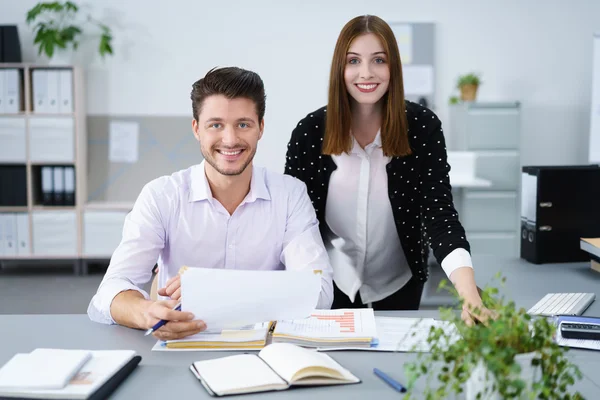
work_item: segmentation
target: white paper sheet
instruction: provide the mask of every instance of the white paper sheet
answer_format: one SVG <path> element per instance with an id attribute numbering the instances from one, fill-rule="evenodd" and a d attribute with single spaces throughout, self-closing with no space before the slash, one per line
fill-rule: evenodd
<path id="1" fill-rule="evenodd" d="M 138 161 L 139 124 L 136 122 L 128 122 L 110 121 L 109 144 L 109 160 L 112 162 L 119 162 L 134 163 Z"/>
<path id="2" fill-rule="evenodd" d="M 209 331 L 218 331 L 222 329 L 231 329 L 261 322 L 307 318 L 316 307 L 319 297 L 321 285 L 321 276 L 311 271 L 252 271 L 197 268 L 189 268 L 182 275 L 182 310 L 192 312 L 196 318 L 204 321 Z"/>
<path id="3" fill-rule="evenodd" d="M 429 95 L 433 94 L 434 78 L 433 69 L 433 65 L 403 65 L 402 69 L 403 71 L 403 78 L 405 95 Z"/>
<path id="4" fill-rule="evenodd" d="M 351 310 L 345 309 L 343 310 L 315 310 L 309 318 L 291 321 L 278 321 L 275 330 L 275 334 L 306 337 L 307 338 L 345 338 L 349 339 L 353 338 L 374 337 L 378 336 L 372 309 L 359 309 Z"/>
<path id="5" fill-rule="evenodd" d="M 392 31 L 393 31 L 397 41 L 401 59 L 401 64 L 408 64 L 412 63 L 413 57 L 413 32 L 412 25 L 408 24 L 391 24 Z"/>
<path id="6" fill-rule="evenodd" d="M 427 338 L 431 327 L 442 327 L 446 332 L 450 333 L 454 330 L 457 333 L 453 340 L 459 339 L 458 333 L 450 323 L 429 318 L 376 317 L 375 319 L 377 331 L 378 344 L 368 348 L 351 348 L 347 347 L 341 348 L 327 348 L 319 349 L 320 351 L 339 350 L 357 350 L 395 352 L 426 352 L 430 351 L 430 346 L 427 342 Z"/>

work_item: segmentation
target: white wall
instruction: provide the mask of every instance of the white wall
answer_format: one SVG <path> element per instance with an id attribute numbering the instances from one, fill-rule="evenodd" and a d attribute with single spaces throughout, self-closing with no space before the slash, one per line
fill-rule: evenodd
<path id="1" fill-rule="evenodd" d="M 409 1 L 405 0 L 214 1 L 172 0 L 166 2 L 134 0 L 94 0 L 92 11 L 113 26 L 115 39 L 115 56 L 103 62 L 96 59 L 88 67 L 87 105 L 90 114 L 131 115 L 191 115 L 189 95 L 191 84 L 213 66 L 235 65 L 256 71 L 264 78 L 268 96 L 265 135 L 259 147 L 257 163 L 282 171 L 287 140 L 296 122 L 307 113 L 325 104 L 329 66 L 336 38 L 345 22 L 356 15 L 375 14 L 389 21 L 435 22 L 437 31 L 436 110 L 447 126 L 447 101 L 458 75 L 473 70 L 482 71 L 484 83 L 480 90 L 479 100 L 520 100 L 523 105 L 522 160 L 524 164 L 562 164 L 587 162 L 592 66 L 592 33 L 600 30 L 600 2 L 595 0 L 502 0 Z M 19 23 L 25 61 L 36 61 L 30 31 L 23 23 L 26 11 L 37 2 L 31 0 L 0 0 L 0 24 Z"/>

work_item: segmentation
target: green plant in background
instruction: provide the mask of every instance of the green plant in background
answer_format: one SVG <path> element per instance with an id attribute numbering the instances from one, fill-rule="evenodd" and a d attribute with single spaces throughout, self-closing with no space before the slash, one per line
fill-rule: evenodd
<path id="1" fill-rule="evenodd" d="M 457 88 L 459 89 L 463 87 L 468 85 L 479 86 L 481 83 L 481 78 L 479 74 L 473 73 L 468 73 L 470 74 L 463 75 L 458 77 L 457 84 Z"/>
<path id="2" fill-rule="evenodd" d="M 416 361 L 405 365 L 405 372 L 411 388 L 420 377 L 428 377 L 424 397 L 429 400 L 445 398 L 453 393 L 458 394 L 463 392 L 466 383 L 476 366 L 482 363 L 487 369 L 493 382 L 493 389 L 504 399 L 540 398 L 545 399 L 583 399 L 580 393 L 569 393 L 569 387 L 575 383 L 575 379 L 581 379 L 582 375 L 578 368 L 569 362 L 566 356 L 567 349 L 557 345 L 554 340 L 556 328 L 554 321 L 544 318 L 531 318 L 523 308 L 517 309 L 512 301 L 508 302 L 498 295 L 498 288 L 486 287 L 482 292 L 482 298 L 485 306 L 496 314 L 496 318 L 485 324 L 480 324 L 470 327 L 463 322 L 457 312 L 451 308 L 440 308 L 442 318 L 453 323 L 457 328 L 460 339 L 455 341 L 450 334 L 441 328 L 432 327 L 428 335 L 427 341 L 431 346 L 431 353 L 420 353 Z M 535 366 L 541 367 L 541 377 L 527 391 L 527 384 L 520 375 L 521 367 L 514 361 L 517 354 L 535 353 L 531 363 Z M 448 281 L 442 281 L 439 288 L 451 291 L 462 307 L 463 301 L 453 288 L 448 288 Z M 410 390 L 405 399 L 424 398 L 421 396 L 413 397 Z M 505 280 L 499 274 L 495 277 L 504 284 Z M 431 368 L 437 363 L 439 368 Z M 438 382 L 432 382 L 436 377 Z"/>
<path id="3" fill-rule="evenodd" d="M 78 16 L 79 8 L 75 3 L 68 1 L 63 3 L 59 2 L 45 2 L 39 3 L 27 12 L 26 21 L 28 25 L 35 24 L 33 28 L 35 35 L 34 44 L 38 45 L 38 55 L 44 53 L 50 58 L 52 58 L 57 48 L 64 49 L 71 45 L 74 50 L 77 50 L 79 43 L 79 38 L 83 32 L 81 27 L 82 23 L 75 20 Z M 112 44 L 111 46 L 112 36 L 110 28 L 94 19 L 89 14 L 85 22 L 97 26 L 101 31 L 100 40 L 98 50 L 100 55 L 103 57 L 107 54 L 113 54 Z"/>
<path id="4" fill-rule="evenodd" d="M 452 105 L 457 104 L 461 101 L 460 100 L 458 96 L 451 96 L 449 99 L 449 104 Z"/>

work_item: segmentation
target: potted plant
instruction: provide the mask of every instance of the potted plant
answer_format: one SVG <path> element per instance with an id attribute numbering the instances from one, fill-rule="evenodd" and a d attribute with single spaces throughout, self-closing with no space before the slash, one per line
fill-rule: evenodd
<path id="1" fill-rule="evenodd" d="M 477 93 L 478 88 L 481 83 L 481 79 L 479 75 L 475 73 L 470 73 L 465 75 L 459 76 L 457 83 L 457 87 L 461 93 L 461 99 L 464 101 L 475 101 Z"/>
<path id="2" fill-rule="evenodd" d="M 34 44 L 38 46 L 38 55 L 44 54 L 51 60 L 68 58 L 68 53 L 77 50 L 83 30 L 83 23 L 97 27 L 100 31 L 98 51 L 102 58 L 108 54 L 113 54 L 112 43 L 112 34 L 110 28 L 88 15 L 85 21 L 78 20 L 80 8 L 74 3 L 70 1 L 64 2 L 40 2 L 27 12 L 26 21 L 29 26 L 33 25 L 33 31 L 35 35 Z"/>
<path id="3" fill-rule="evenodd" d="M 465 392 L 467 399 L 580 399 L 584 398 L 578 393 L 570 393 L 568 388 L 583 376 L 578 368 L 566 358 L 567 349 L 557 345 L 554 340 L 556 328 L 554 321 L 543 317 L 533 319 L 523 308 L 517 309 L 512 301 L 508 302 L 498 295 L 498 288 L 487 287 L 480 291 L 484 305 L 496 315 L 486 323 L 468 326 L 460 319 L 460 315 L 450 308 L 441 308 L 442 319 L 452 322 L 458 333 L 432 327 L 426 340 L 431 347 L 430 353 L 421 353 L 415 362 L 404 365 L 410 389 L 420 377 L 427 376 L 425 395 L 414 396 L 409 389 L 407 398 L 443 399 L 450 395 Z M 454 289 L 448 289 L 462 306 L 463 302 Z M 448 281 L 442 281 L 440 288 L 448 288 Z M 506 278 L 501 278 L 502 285 Z M 472 310 L 476 315 L 479 310 Z M 440 368 L 433 367 L 437 364 Z"/>

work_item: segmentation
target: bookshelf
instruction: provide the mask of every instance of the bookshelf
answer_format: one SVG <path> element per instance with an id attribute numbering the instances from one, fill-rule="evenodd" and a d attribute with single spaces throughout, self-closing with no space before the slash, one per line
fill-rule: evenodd
<path id="1" fill-rule="evenodd" d="M 53 66 L 24 63 L 0 63 L 0 97 L 0 167 L 0 171 L 19 170 L 12 175 L 0 172 L 0 261 L 23 260 L 73 260 L 76 272 L 83 252 L 83 212 L 86 200 L 87 160 L 87 140 L 83 69 L 73 65 Z M 74 201 L 70 204 L 48 204 L 43 197 L 41 170 L 46 167 L 72 167 L 74 174 Z M 2 193 L 21 193 L 16 200 L 2 197 Z M 16 248 L 10 247 L 10 235 L 11 226 Z M 63 191 L 66 181 L 63 177 Z M 9 108 L 8 100 L 13 100 Z"/>

